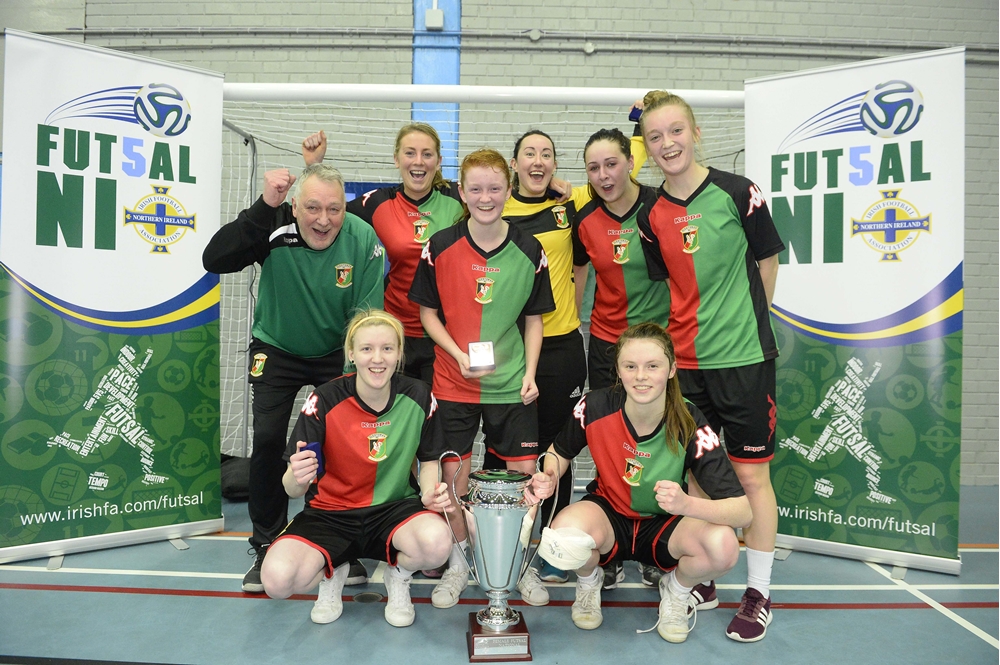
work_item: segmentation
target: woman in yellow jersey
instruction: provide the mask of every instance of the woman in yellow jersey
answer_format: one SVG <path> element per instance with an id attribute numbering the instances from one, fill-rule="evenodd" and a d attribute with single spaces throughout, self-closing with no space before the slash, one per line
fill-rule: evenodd
<path id="1" fill-rule="evenodd" d="M 504 218 L 524 232 L 533 234 L 542 245 L 548 259 L 550 281 L 557 310 L 543 316 L 543 342 L 536 377 L 538 388 L 539 450 L 547 449 L 572 413 L 573 408 L 583 393 L 587 377 L 587 361 L 578 308 L 586 279 L 587 267 L 574 268 L 575 228 L 577 212 L 592 199 L 588 186 L 574 187 L 569 201 L 560 202 L 551 184 L 557 167 L 556 151 L 552 138 L 541 130 L 531 129 L 515 142 L 511 166 L 515 173 L 512 194 L 504 208 Z M 530 570 L 519 587 L 524 601 L 535 606 L 547 604 L 550 596 L 540 580 L 560 582 L 567 580 L 567 574 L 540 561 L 540 570 Z M 543 519 L 552 510 L 568 505 L 572 492 L 571 483 L 560 484 L 560 496 L 544 504 Z M 500 468 L 501 464 L 487 453 L 486 468 Z"/>

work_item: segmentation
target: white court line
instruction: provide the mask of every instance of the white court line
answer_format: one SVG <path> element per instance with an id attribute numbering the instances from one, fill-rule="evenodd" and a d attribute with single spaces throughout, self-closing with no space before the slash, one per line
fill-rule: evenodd
<path id="1" fill-rule="evenodd" d="M 866 564 L 881 575 L 891 580 L 896 585 L 902 588 L 929 605 L 995 648 L 1000 649 L 1000 641 L 949 609 L 945 607 L 922 592 L 914 586 L 909 585 L 903 580 L 892 579 L 891 573 L 877 564 L 866 562 Z"/>
<path id="2" fill-rule="evenodd" d="M 186 540 L 214 540 L 223 541 L 240 540 L 246 542 L 247 536 L 230 536 L 208 535 L 194 536 L 185 537 Z M 1000 547 L 993 545 L 989 545 L 984 547 L 961 547 L 957 549 L 961 553 L 996 553 L 1000 552 Z M 741 546 L 740 550 L 745 552 L 745 546 Z M 805 555 L 810 553 L 802 552 Z M 794 549 L 792 552 L 795 553 Z"/>
<path id="3" fill-rule="evenodd" d="M 0 573 L 7 572 L 86 574 L 112 576 L 116 575 L 213 579 L 242 579 L 245 573 L 219 573 L 207 572 L 82 568 L 64 567 L 57 570 L 50 570 L 43 566 L 34 566 L 6 564 L 0 566 Z M 771 585 L 772 589 L 786 591 L 891 591 L 922 590 L 934 591 L 941 590 L 973 590 L 1000 591 L 1000 584 L 930 584 L 910 585 L 886 584 L 882 585 L 866 584 L 845 584 L 843 585 Z M 382 584 L 384 579 L 385 562 L 380 562 L 369 579 L 369 583 Z M 716 589 L 740 591 L 745 589 L 745 584 L 717 584 Z M 618 588 L 656 590 L 639 583 L 619 583 Z M 414 578 L 411 583 L 419 585 L 437 585 L 438 579 Z M 565 583 L 544 583 L 547 587 L 575 589 L 575 581 Z M 475 585 L 475 581 L 471 580 L 469 585 Z"/>

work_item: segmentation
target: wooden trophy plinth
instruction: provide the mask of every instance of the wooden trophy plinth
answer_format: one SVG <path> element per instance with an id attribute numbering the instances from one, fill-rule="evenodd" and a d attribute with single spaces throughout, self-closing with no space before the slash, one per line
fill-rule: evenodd
<path id="1" fill-rule="evenodd" d="M 499 632 L 487 629 L 480 625 L 477 620 L 477 613 L 473 612 L 469 614 L 469 628 L 467 635 L 469 661 L 474 663 L 489 662 L 531 661 L 530 642 L 530 636 L 522 613 L 518 613 L 521 621 L 506 630 Z"/>

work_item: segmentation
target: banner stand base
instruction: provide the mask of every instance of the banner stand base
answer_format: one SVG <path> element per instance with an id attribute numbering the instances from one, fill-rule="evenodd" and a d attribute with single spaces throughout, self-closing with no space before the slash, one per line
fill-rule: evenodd
<path id="1" fill-rule="evenodd" d="M 924 570 L 932 572 L 959 575 L 961 571 L 961 555 L 956 559 L 951 559 L 903 552 L 899 552 L 843 543 L 837 543 L 787 535 L 779 533 L 776 540 L 776 547 L 827 555 L 900 567 Z"/>
<path id="2" fill-rule="evenodd" d="M 89 536 L 17 546 L 0 549 L 0 564 L 69 554 L 158 541 L 167 541 L 177 538 L 214 533 L 224 530 L 224 517 L 214 519 L 114 533 Z"/>

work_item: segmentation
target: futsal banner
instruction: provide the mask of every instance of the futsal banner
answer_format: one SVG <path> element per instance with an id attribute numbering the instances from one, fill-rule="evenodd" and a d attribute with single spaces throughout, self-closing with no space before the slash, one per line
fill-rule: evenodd
<path id="1" fill-rule="evenodd" d="M 958 48 L 752 80 L 746 83 L 746 128 L 747 174 L 763 189 L 778 230 L 788 249 L 782 255 L 772 313 L 778 341 L 776 450 L 771 472 L 779 508 L 779 542 L 795 548 L 958 574 L 958 540 L 961 414 L 964 214 L 964 49 Z"/>
<path id="2" fill-rule="evenodd" d="M 222 528 L 219 459 L 219 408 L 218 277 L 203 271 L 201 251 L 220 224 L 222 75 L 7 29 L 5 55 L 2 194 L 0 205 L 0 453 L 0 562 L 215 531 Z"/>

